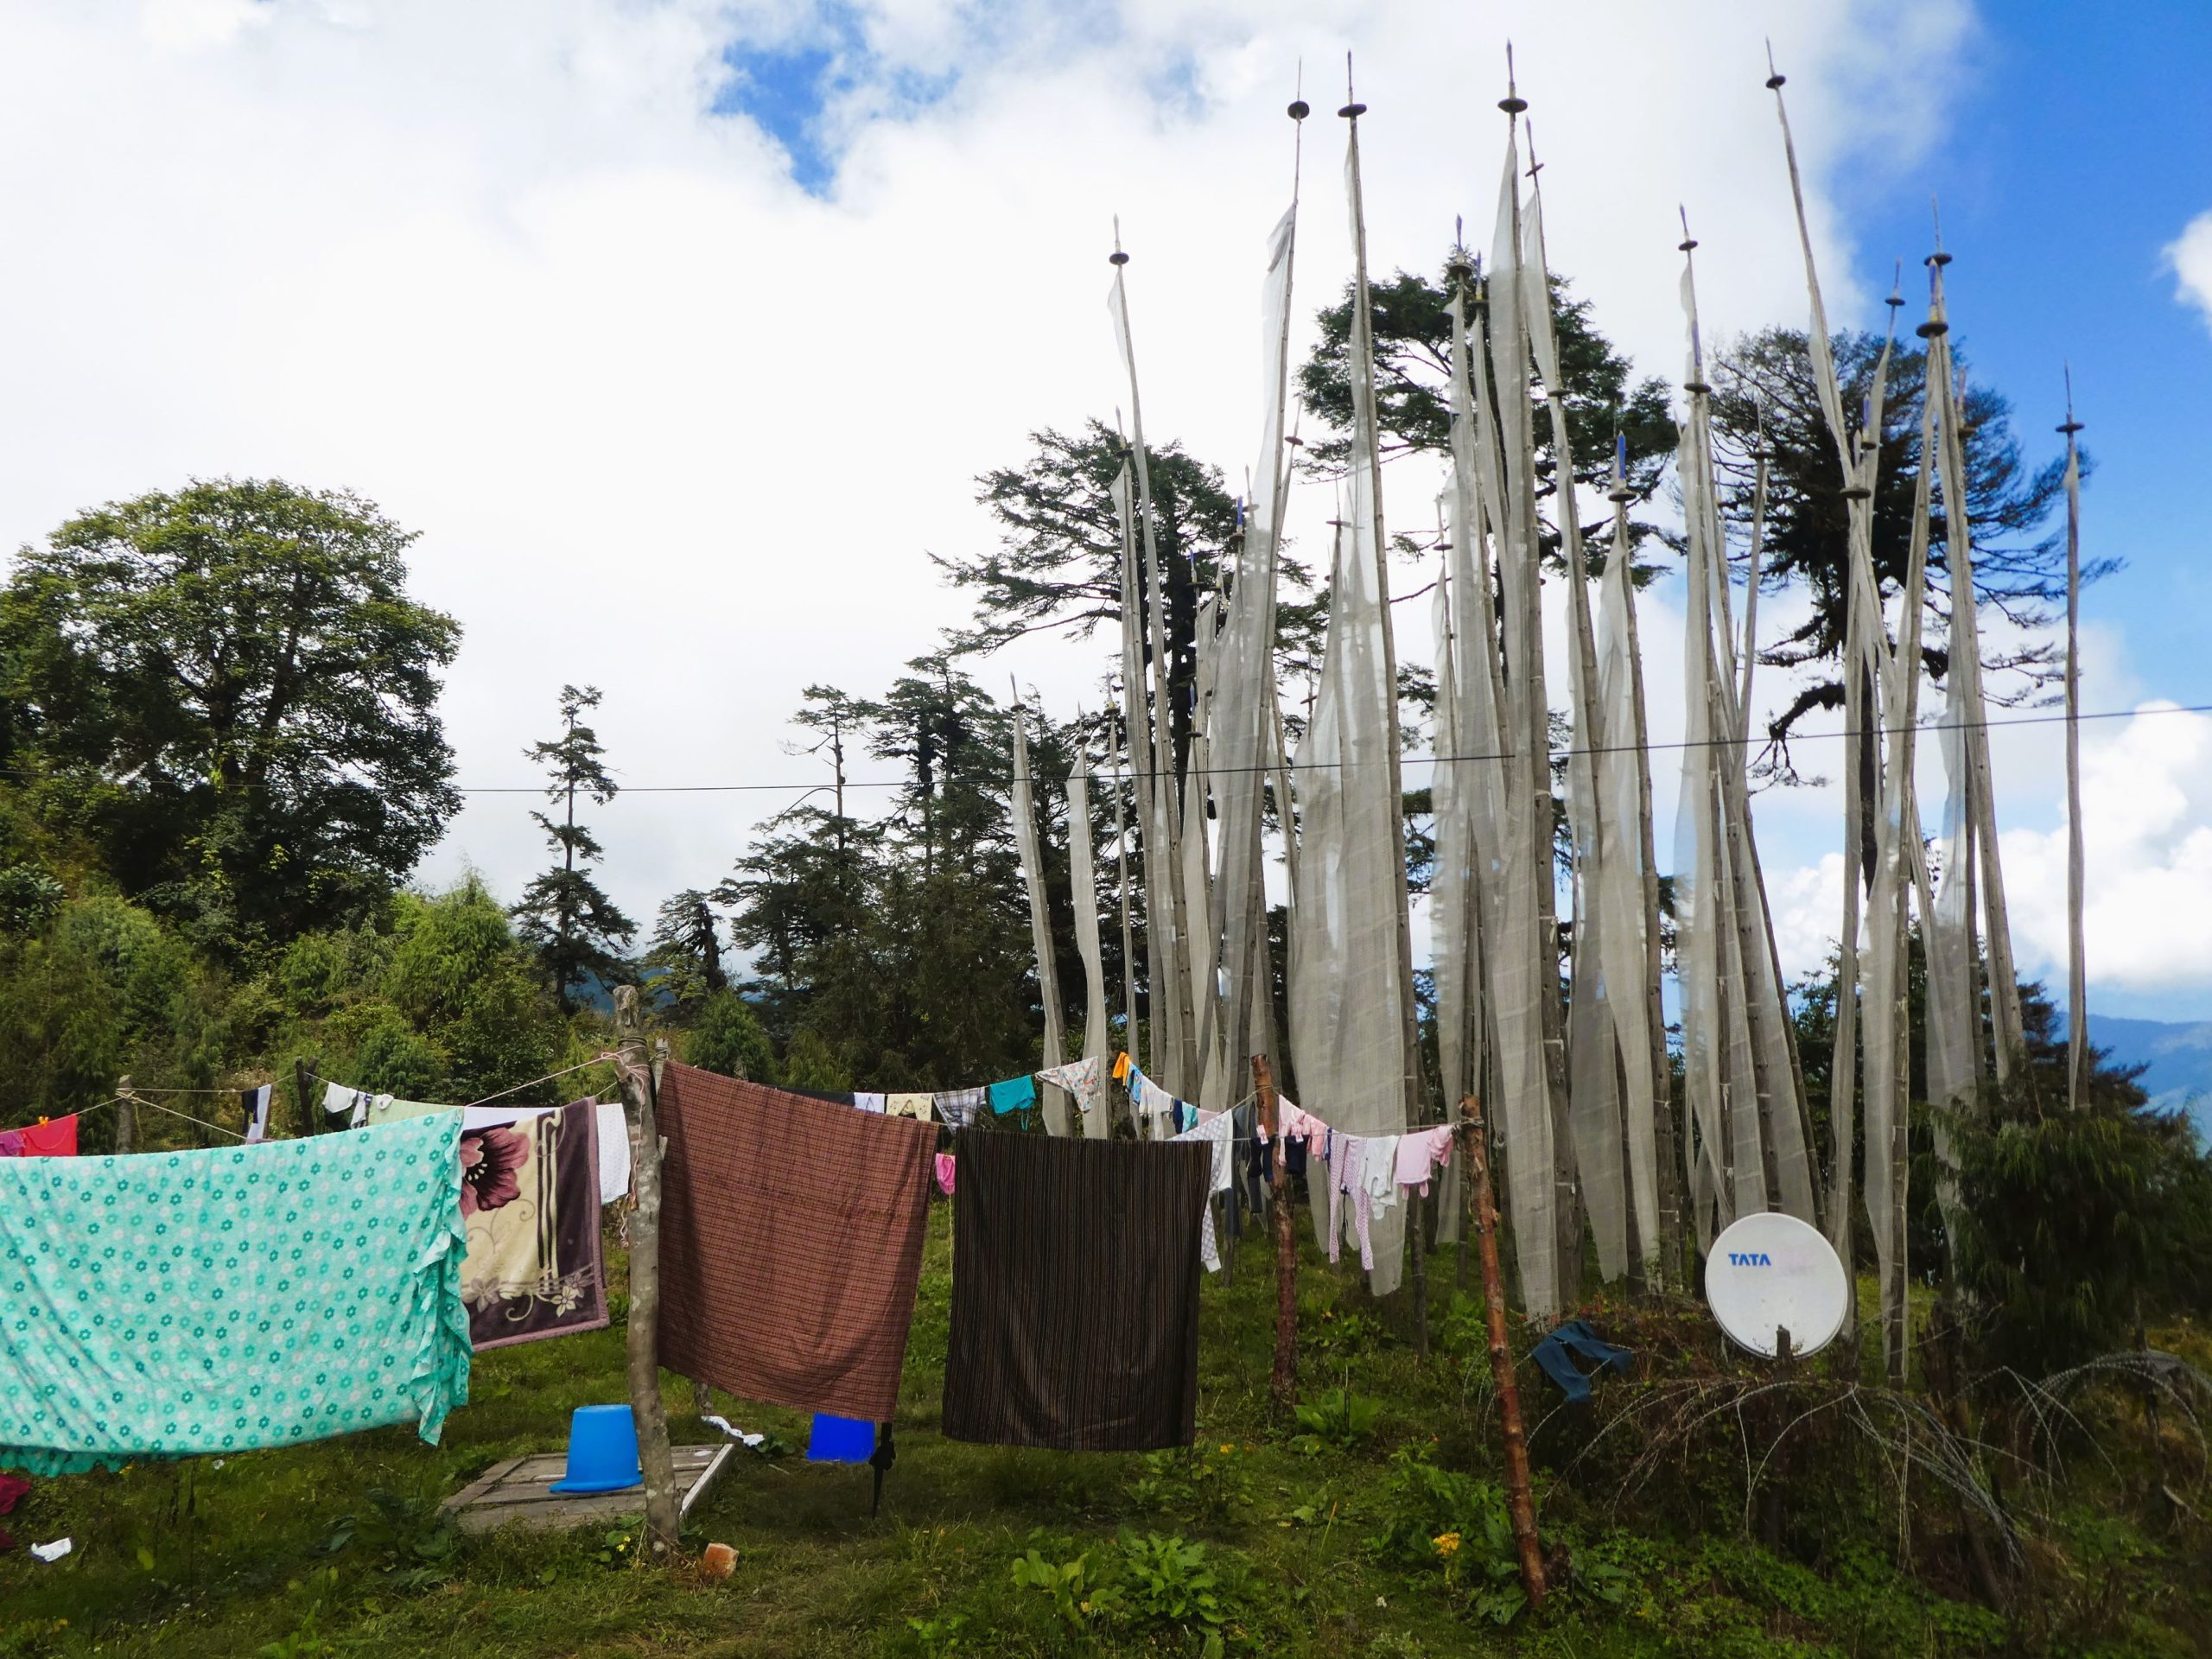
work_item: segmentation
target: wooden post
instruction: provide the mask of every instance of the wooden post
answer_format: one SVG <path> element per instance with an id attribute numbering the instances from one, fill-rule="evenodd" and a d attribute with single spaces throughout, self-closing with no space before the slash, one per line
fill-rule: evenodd
<path id="1" fill-rule="evenodd" d="M 1510 1520 L 1516 1537 L 1522 1581 L 1531 1610 L 1541 1607 L 1546 1591 L 1543 1566 L 1535 1525 L 1526 1443 L 1506 1326 L 1503 1289 L 1496 1240 L 1496 1216 L 1489 1169 L 1487 1135 L 1478 1097 L 1470 1094 L 1461 1103 L 1469 1129 L 1471 1174 L 1475 1185 L 1474 1203 L 1484 1281 L 1490 1354 L 1502 1426 L 1505 1465 L 1504 1483 Z"/>
<path id="2" fill-rule="evenodd" d="M 1287 1415 L 1294 1406 L 1296 1389 L 1296 1257 L 1294 1224 L 1288 1191 L 1287 1148 L 1283 1141 L 1278 1102 L 1265 1055 L 1250 1057 L 1258 1101 L 1259 1120 L 1274 1147 L 1269 1181 L 1276 1255 L 1277 1305 L 1271 1392 L 1277 1411 Z"/>
<path id="3" fill-rule="evenodd" d="M 705 1382 L 694 1377 L 691 1381 L 693 1407 L 695 1414 L 703 1418 L 714 1410 L 711 1386 Z M 664 1035 L 655 1038 L 652 1046 L 653 1055 L 652 1079 L 656 1096 L 665 1064 L 671 1057 L 671 1049 L 668 1039 Z M 742 1079 L 747 1076 L 741 1062 L 734 1075 Z"/>
<path id="4" fill-rule="evenodd" d="M 1425 1207 L 1419 1188 L 1408 1189 L 1403 1196 L 1408 1207 L 1406 1226 L 1412 1249 L 1411 1286 L 1415 1329 L 1415 1349 L 1417 1360 L 1426 1360 L 1429 1353 L 1428 1312 L 1425 1262 L 1427 1248 Z"/>
<path id="5" fill-rule="evenodd" d="M 114 1148 L 117 1154 L 128 1154 L 135 1151 L 137 1118 L 135 1094 L 131 1077 L 124 1076 L 118 1079 L 117 1088 L 118 1102 L 116 1111 Z"/>
<path id="6" fill-rule="evenodd" d="M 321 1133 L 322 1129 L 321 1116 L 309 1095 L 309 1076 L 319 1065 L 319 1056 L 314 1062 L 295 1058 L 294 1067 L 299 1135 L 305 1135 Z"/>
<path id="7" fill-rule="evenodd" d="M 656 1084 L 647 1060 L 636 987 L 620 985 L 614 989 L 619 1077 L 637 1125 L 633 1152 L 636 1211 L 631 1232 L 626 1337 L 628 1380 L 645 1488 L 645 1522 L 649 1546 L 656 1559 L 667 1560 L 679 1546 L 680 1515 L 658 1361 L 659 1211 L 661 1201 L 660 1143 L 655 1113 Z"/>

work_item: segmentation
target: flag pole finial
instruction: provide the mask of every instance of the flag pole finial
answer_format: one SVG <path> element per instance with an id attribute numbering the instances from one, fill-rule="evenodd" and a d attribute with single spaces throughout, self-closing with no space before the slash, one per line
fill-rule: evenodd
<path id="1" fill-rule="evenodd" d="M 1128 263 L 1129 257 L 1122 248 L 1118 214 L 1113 217 L 1114 234 L 1114 250 L 1109 255 L 1109 263 L 1118 268 Z"/>
<path id="2" fill-rule="evenodd" d="M 1768 89 L 1778 92 L 1786 84 L 1786 77 L 1777 70 L 1770 37 L 1764 41 L 1770 74 L 1765 83 Z"/>
<path id="3" fill-rule="evenodd" d="M 1341 118 L 1354 121 L 1367 111 L 1368 105 L 1356 100 L 1353 86 L 1352 54 L 1348 50 L 1346 57 L 1347 103 L 1338 111 Z"/>
<path id="4" fill-rule="evenodd" d="M 1688 253 L 1700 245 L 1696 238 L 1692 236 L 1688 224 L 1686 205 L 1678 204 L 1678 214 L 1682 228 L 1684 239 L 1678 245 L 1678 251 Z"/>
<path id="5" fill-rule="evenodd" d="M 2075 418 L 2071 385 L 2070 362 L 2063 365 L 2065 387 L 2066 419 L 2056 430 L 2068 437 L 2070 445 L 2075 434 L 2083 429 L 2083 424 Z"/>
<path id="6" fill-rule="evenodd" d="M 1512 45 L 1509 39 L 1505 48 L 1508 69 L 1508 92 L 1506 98 L 1499 101 L 1498 107 L 1511 118 L 1516 117 L 1529 107 L 1527 101 L 1518 98 Z"/>

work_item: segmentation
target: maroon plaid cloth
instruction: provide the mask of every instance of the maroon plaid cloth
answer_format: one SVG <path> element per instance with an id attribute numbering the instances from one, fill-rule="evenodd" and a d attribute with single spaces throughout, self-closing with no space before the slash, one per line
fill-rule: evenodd
<path id="1" fill-rule="evenodd" d="M 936 1125 L 880 1116 L 670 1063 L 664 1068 L 658 1095 L 658 1129 L 668 1143 L 663 1173 L 659 1361 L 666 1369 L 752 1400 L 883 1423 L 893 1418 L 925 1237 Z"/>

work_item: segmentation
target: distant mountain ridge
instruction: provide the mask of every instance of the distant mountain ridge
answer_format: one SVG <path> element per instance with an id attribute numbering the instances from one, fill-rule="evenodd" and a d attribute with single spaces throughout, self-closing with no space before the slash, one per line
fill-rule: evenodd
<path id="1" fill-rule="evenodd" d="M 2107 1051 L 2112 1063 L 2146 1068 L 2138 1080 L 2158 1108 L 2187 1109 L 2201 1136 L 2212 1142 L 2212 1020 L 2188 1023 L 2172 1022 L 2099 1014 L 2093 1008 L 2088 1017 L 2088 1035 L 2093 1046 Z"/>

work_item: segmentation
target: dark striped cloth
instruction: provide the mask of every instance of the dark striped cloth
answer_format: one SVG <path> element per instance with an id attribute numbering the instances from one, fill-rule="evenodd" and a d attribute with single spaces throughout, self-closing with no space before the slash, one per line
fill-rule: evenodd
<path id="1" fill-rule="evenodd" d="M 664 1368 L 754 1401 L 880 1422 L 893 1418 L 925 1237 L 937 1127 L 906 1118 L 874 1115 L 671 1063 L 664 1068 L 658 1095 L 658 1129 L 668 1143 L 663 1173 L 659 1361 Z"/>
<path id="2" fill-rule="evenodd" d="M 1194 1432 L 1197 1393 L 1201 1224 L 1211 1179 L 1211 1147 L 1199 1143 L 1138 1143 L 974 1129 L 957 1135 L 953 1295 L 941 1432 L 950 1440 L 1070 1450 L 1129 1451 L 1189 1445 Z"/>

